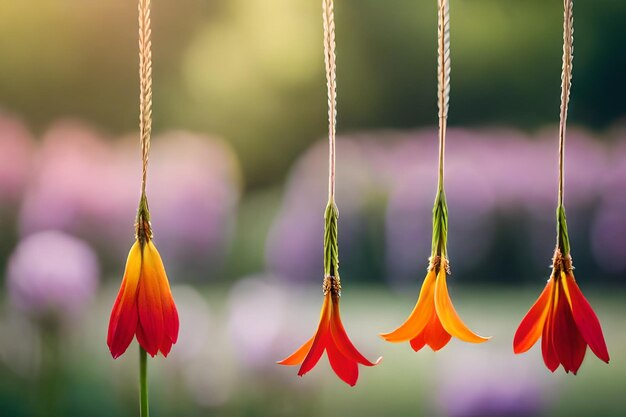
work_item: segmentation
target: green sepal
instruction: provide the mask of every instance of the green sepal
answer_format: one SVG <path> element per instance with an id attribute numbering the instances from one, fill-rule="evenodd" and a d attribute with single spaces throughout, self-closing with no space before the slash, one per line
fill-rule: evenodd
<path id="1" fill-rule="evenodd" d="M 432 245 L 432 251 L 431 256 L 446 256 L 447 248 L 448 216 L 447 204 L 444 189 L 440 188 L 437 193 L 433 209 L 433 222 Z"/>
<path id="2" fill-rule="evenodd" d="M 149 240 L 153 238 L 152 231 L 150 221 L 150 214 L 148 206 L 148 201 L 144 192 L 141 195 L 137 213 L 135 228 L 136 230 L 136 239 L 138 239 L 142 247 Z"/>
<path id="3" fill-rule="evenodd" d="M 564 205 L 559 205 L 556 210 L 557 224 L 557 246 L 563 256 L 567 256 L 570 255 L 570 246 L 568 232 L 565 210 Z"/>
<path id="4" fill-rule="evenodd" d="M 330 200 L 326 208 L 324 217 L 325 221 L 324 236 L 324 274 L 326 277 L 330 276 L 338 278 L 339 257 L 338 256 L 338 209 L 334 201 Z"/>

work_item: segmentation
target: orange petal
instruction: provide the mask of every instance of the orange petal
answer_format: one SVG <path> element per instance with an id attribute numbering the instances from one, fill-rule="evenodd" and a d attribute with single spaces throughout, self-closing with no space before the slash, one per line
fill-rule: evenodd
<path id="1" fill-rule="evenodd" d="M 586 344 L 577 327 L 572 316 L 570 306 L 564 292 L 562 282 L 557 283 L 558 291 L 558 295 L 556 301 L 553 336 L 553 344 L 558 357 L 566 372 L 571 371 L 576 374 L 584 358 L 587 344 Z"/>
<path id="2" fill-rule="evenodd" d="M 554 283 L 554 279 L 550 278 L 541 294 L 534 304 L 522 320 L 515 334 L 513 345 L 514 353 L 518 354 L 528 351 L 537 341 L 542 333 L 545 322 L 548 315 L 550 296 L 551 296 Z"/>
<path id="3" fill-rule="evenodd" d="M 141 275 L 138 287 L 138 296 L 137 303 L 139 314 L 139 319 L 142 330 L 142 338 L 137 337 L 140 344 L 151 356 L 155 356 L 159 350 L 164 336 L 164 323 L 163 310 L 160 287 L 161 271 L 157 270 L 153 261 L 151 251 L 146 243 L 143 249 L 143 257 L 141 271 Z"/>
<path id="4" fill-rule="evenodd" d="M 308 353 L 314 341 L 315 337 L 314 336 L 306 342 L 291 355 L 286 358 L 282 360 L 277 362 L 277 364 L 284 365 L 297 365 L 301 363 L 304 359 Z"/>
<path id="5" fill-rule="evenodd" d="M 472 332 L 462 321 L 458 315 L 449 297 L 446 280 L 446 272 L 444 268 L 441 268 L 436 279 L 435 294 L 435 306 L 436 312 L 444 329 L 450 334 L 464 341 L 474 343 L 481 343 L 489 340 L 489 338 L 480 336 Z"/>
<path id="6" fill-rule="evenodd" d="M 437 351 L 444 347 L 451 339 L 451 335 L 444 329 L 437 315 L 433 315 L 433 317 L 427 326 L 424 331 L 424 338 L 426 342 L 431 348 L 433 351 Z"/>
<path id="7" fill-rule="evenodd" d="M 556 284 L 553 284 L 548 305 L 548 313 L 545 322 L 542 335 L 542 354 L 546 367 L 553 372 L 559 367 L 559 359 L 554 347 L 553 340 L 554 317 L 555 313 Z"/>
<path id="8" fill-rule="evenodd" d="M 163 315 L 164 329 L 163 349 L 161 349 L 162 353 L 167 357 L 166 349 L 169 353 L 167 346 L 171 347 L 177 341 L 179 330 L 179 318 L 162 260 L 158 251 L 152 241 L 148 241 L 146 250 L 144 254 L 144 261 L 151 269 L 155 271 L 155 275 L 158 279 L 159 288 L 161 296 L 161 302 Z"/>
<path id="9" fill-rule="evenodd" d="M 331 311 L 330 292 L 325 295 L 320 317 L 320 320 L 317 331 L 309 351 L 303 361 L 298 373 L 299 376 L 302 376 L 311 370 L 316 365 L 328 344 L 331 340 L 330 331 L 330 321 Z"/>
<path id="10" fill-rule="evenodd" d="M 137 303 L 137 289 L 140 276 L 141 266 L 141 254 L 138 242 L 135 242 L 130 251 L 127 260 L 124 275 L 121 286 L 111 312 L 107 338 L 107 344 L 113 357 L 116 358 L 123 354 L 131 342 L 135 334 L 138 322 Z"/>
<path id="11" fill-rule="evenodd" d="M 367 366 L 373 366 L 377 364 L 381 361 L 382 357 L 379 357 L 377 361 L 373 363 L 363 356 L 356 348 L 350 340 L 346 332 L 341 320 L 339 305 L 339 299 L 337 298 L 332 301 L 332 313 L 330 323 L 330 329 L 333 340 L 341 353 L 343 355 L 357 362 Z"/>
<path id="12" fill-rule="evenodd" d="M 430 270 L 427 274 L 423 283 L 416 305 L 405 322 L 395 330 L 389 333 L 385 333 L 380 335 L 385 340 L 391 342 L 402 342 L 410 340 L 416 337 L 426 326 L 434 313 L 434 298 L 436 275 L 434 270 Z"/>
<path id="13" fill-rule="evenodd" d="M 563 285 L 563 289 L 570 305 L 574 320 L 579 330 L 586 342 L 597 357 L 607 363 L 609 362 L 609 355 L 600 323 L 594 311 L 580 290 L 572 274 L 562 274 Z"/>
<path id="14" fill-rule="evenodd" d="M 331 341 L 327 346 L 326 350 L 327 352 L 328 358 L 332 368 L 338 377 L 351 386 L 355 385 L 357 381 L 359 372 L 358 371 L 358 365 L 356 361 L 349 357 L 343 355 L 336 345 Z"/>

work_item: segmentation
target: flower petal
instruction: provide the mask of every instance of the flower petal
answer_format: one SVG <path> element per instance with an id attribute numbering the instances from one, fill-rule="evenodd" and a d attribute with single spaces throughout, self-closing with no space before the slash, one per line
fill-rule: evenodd
<path id="1" fill-rule="evenodd" d="M 425 346 L 426 342 L 424 336 L 425 330 L 422 330 L 417 336 L 410 340 L 410 344 L 412 348 L 415 352 L 417 352 L 423 348 Z"/>
<path id="2" fill-rule="evenodd" d="M 586 348 L 586 344 L 574 322 L 569 304 L 567 300 L 563 289 L 562 280 L 560 280 L 556 283 L 557 289 L 555 292 L 556 297 L 555 301 L 556 305 L 555 309 L 554 326 L 552 338 L 554 347 L 559 360 L 566 372 L 572 371 L 575 375 L 583 361 Z"/>
<path id="3" fill-rule="evenodd" d="M 331 295 L 329 291 L 325 296 L 320 316 L 320 320 L 317 331 L 312 342 L 311 347 L 303 361 L 298 373 L 299 376 L 302 376 L 311 370 L 316 365 L 328 344 L 332 341 L 330 333 L 331 301 L 330 300 Z"/>
<path id="4" fill-rule="evenodd" d="M 380 356 L 377 361 L 373 363 L 363 356 L 356 348 L 350 340 L 346 332 L 341 320 L 339 305 L 339 298 L 337 297 L 332 299 L 332 310 L 330 322 L 330 328 L 332 339 L 341 353 L 343 355 L 353 360 L 366 366 L 373 366 L 379 363 L 383 359 Z"/>
<path id="5" fill-rule="evenodd" d="M 553 285 L 550 294 L 548 306 L 548 313 L 545 322 L 542 335 L 542 354 L 546 367 L 553 372 L 559 367 L 559 359 L 556 353 L 553 343 L 553 332 L 554 324 L 556 289 L 556 285 Z"/>
<path id="6" fill-rule="evenodd" d="M 426 342 L 431 348 L 435 352 L 442 348 L 450 341 L 452 336 L 444 329 L 437 315 L 433 315 L 433 317 L 427 326 L 424 331 L 424 338 Z"/>
<path id="7" fill-rule="evenodd" d="M 434 270 L 430 270 L 425 277 L 417 302 L 413 310 L 403 324 L 395 330 L 389 333 L 384 333 L 380 335 L 385 340 L 391 342 L 404 342 L 416 337 L 426 326 L 434 313 L 434 296 L 436 275 Z"/>
<path id="8" fill-rule="evenodd" d="M 146 244 L 144 246 L 141 273 L 138 288 L 138 297 L 137 302 L 139 314 L 139 319 L 143 333 L 143 340 L 137 339 L 142 346 L 151 356 L 155 356 L 161 345 L 164 334 L 164 321 L 159 280 L 163 278 L 159 277 L 160 271 L 156 270 L 154 263 L 151 257 L 151 252 Z"/>
<path id="9" fill-rule="evenodd" d="M 356 384 L 358 377 L 358 365 L 356 361 L 349 357 L 343 355 L 337 346 L 331 341 L 327 346 L 326 351 L 332 368 L 339 378 L 351 386 Z"/>
<path id="10" fill-rule="evenodd" d="M 282 360 L 277 362 L 277 364 L 284 365 L 297 365 L 301 363 L 304 359 L 310 350 L 316 336 L 314 336 L 306 342 L 291 355 L 286 358 Z"/>
<path id="11" fill-rule="evenodd" d="M 140 276 L 141 264 L 141 254 L 138 241 L 130 249 L 127 260 L 123 279 L 116 299 L 111 312 L 107 338 L 107 344 L 113 357 L 116 358 L 122 355 L 131 343 L 136 331 L 138 321 L 137 300 L 137 289 Z"/>
<path id="12" fill-rule="evenodd" d="M 144 262 L 150 266 L 155 272 L 155 274 L 158 279 L 159 288 L 161 296 L 161 301 L 163 316 L 165 336 L 169 341 L 164 340 L 164 346 L 176 343 L 179 331 L 179 318 L 163 263 L 159 253 L 152 241 L 148 241 L 146 250 L 144 256 Z M 162 352 L 166 357 L 167 355 L 162 349 Z"/>
<path id="13" fill-rule="evenodd" d="M 513 345 L 514 353 L 518 354 L 528 351 L 537 341 L 542 333 L 546 319 L 548 315 L 550 296 L 551 296 L 554 283 L 554 279 L 550 278 L 541 294 L 522 320 L 515 334 Z"/>
<path id="14" fill-rule="evenodd" d="M 481 343 L 489 340 L 489 337 L 483 337 L 476 334 L 469 329 L 463 322 L 458 315 L 449 296 L 446 279 L 446 272 L 444 268 L 441 268 L 436 279 L 435 292 L 435 310 L 444 329 L 450 334 L 464 341 L 474 343 Z"/>
<path id="15" fill-rule="evenodd" d="M 583 338 L 597 357 L 607 363 L 610 359 L 600 323 L 592 308 L 580 290 L 572 274 L 563 275 L 563 287 L 566 296 L 570 304 L 574 320 Z"/>

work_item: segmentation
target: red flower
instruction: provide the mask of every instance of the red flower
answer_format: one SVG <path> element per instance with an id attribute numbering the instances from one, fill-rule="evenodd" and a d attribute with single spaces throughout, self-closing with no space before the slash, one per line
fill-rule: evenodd
<path id="1" fill-rule="evenodd" d="M 571 371 L 575 375 L 582 364 L 587 345 L 597 357 L 607 363 L 609 362 L 609 355 L 598 318 L 579 288 L 572 273 L 571 260 L 570 256 L 563 258 L 557 250 L 552 274 L 539 298 L 524 317 L 515 335 L 513 345 L 515 354 L 524 353 L 531 348 L 541 336 L 543 358 L 546 366 L 553 372 L 561 365 L 567 373 Z"/>
<path id="2" fill-rule="evenodd" d="M 277 363 L 283 365 L 301 365 L 298 375 L 302 376 L 311 370 L 318 362 L 325 350 L 332 368 L 339 378 L 351 386 L 356 384 L 358 377 L 358 364 L 369 366 L 377 365 L 382 358 L 380 358 L 375 362 L 371 362 L 367 359 L 354 347 L 345 330 L 341 320 L 339 305 L 340 293 L 340 285 L 332 276 L 324 279 L 324 299 L 317 331 L 314 336 L 291 355 Z"/>
<path id="3" fill-rule="evenodd" d="M 118 295 L 111 312 L 108 333 L 107 344 L 114 359 L 123 354 L 135 336 L 138 342 L 145 351 L 154 357 L 159 351 L 166 357 L 170 351 L 171 347 L 177 340 L 179 328 L 179 319 L 166 274 L 161 258 L 151 239 L 147 238 L 143 244 L 138 239 L 131 248 L 127 261 L 123 280 Z"/>
<path id="4" fill-rule="evenodd" d="M 391 333 L 380 334 L 382 338 L 390 342 L 402 342 L 409 341 L 412 348 L 418 351 L 428 344 L 433 351 L 438 351 L 450 341 L 452 336 L 464 341 L 474 343 L 481 343 L 490 339 L 480 336 L 471 331 L 463 322 L 458 315 L 453 305 L 448 292 L 446 278 L 448 265 L 446 259 L 442 257 L 433 257 L 427 275 L 423 283 L 418 300 L 412 312 L 403 324 Z"/>

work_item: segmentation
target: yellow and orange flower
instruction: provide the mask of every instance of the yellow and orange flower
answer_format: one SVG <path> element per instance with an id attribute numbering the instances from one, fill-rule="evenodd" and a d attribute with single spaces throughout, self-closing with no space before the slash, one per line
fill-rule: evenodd
<path id="1" fill-rule="evenodd" d="M 427 344 L 434 351 L 438 351 L 450 341 L 452 336 L 464 341 L 474 343 L 481 343 L 486 341 L 490 338 L 480 336 L 471 331 L 463 322 L 458 315 L 453 305 L 448 292 L 447 283 L 448 263 L 444 257 L 435 256 L 431 260 L 426 277 L 422 286 L 416 305 L 406 321 L 393 332 L 381 334 L 382 338 L 390 342 L 402 342 L 409 341 L 412 348 L 417 352 Z"/>
<path id="2" fill-rule="evenodd" d="M 122 283 L 118 295 L 112 308 L 108 331 L 107 344 L 114 359 L 123 354 L 135 336 L 143 349 L 153 357 L 160 351 L 166 357 L 171 349 L 172 344 L 176 343 L 179 329 L 179 322 L 177 310 L 170 289 L 164 266 L 159 253 L 149 237 L 142 243 L 139 238 L 133 245 L 128 257 Z"/>
<path id="3" fill-rule="evenodd" d="M 542 352 L 545 365 L 553 373 L 561 364 L 566 372 L 577 373 L 583 361 L 587 345 L 591 348 L 592 352 L 601 360 L 608 363 L 610 358 L 599 321 L 591 306 L 582 293 L 575 280 L 572 270 L 570 256 L 562 257 L 557 249 L 552 274 L 539 298 L 531 308 L 521 322 L 515 334 L 513 345 L 516 355 L 527 351 L 542 337 Z"/>
<path id="4" fill-rule="evenodd" d="M 298 375 L 302 376 L 311 370 L 318 362 L 324 351 L 326 351 L 330 364 L 337 376 L 352 387 L 356 384 L 358 377 L 358 365 L 373 366 L 378 364 L 382 358 L 380 358 L 375 362 L 371 362 L 360 353 L 351 342 L 345 330 L 341 320 L 339 305 L 340 293 L 340 284 L 332 277 L 326 277 L 324 281 L 324 300 L 320 316 L 319 324 L 315 335 L 291 355 L 277 363 L 283 365 L 301 365 Z"/>

